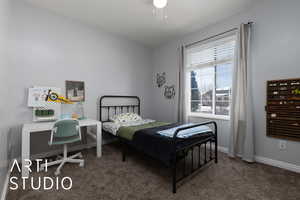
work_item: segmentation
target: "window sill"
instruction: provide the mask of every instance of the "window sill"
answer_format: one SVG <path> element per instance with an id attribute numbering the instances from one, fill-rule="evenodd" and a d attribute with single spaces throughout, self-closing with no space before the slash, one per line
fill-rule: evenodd
<path id="1" fill-rule="evenodd" d="M 213 119 L 220 120 L 229 121 L 230 119 L 230 117 L 228 116 L 224 116 L 218 115 L 220 116 L 216 115 L 202 114 L 197 114 L 192 113 L 188 114 L 188 117 L 199 118 Z"/>

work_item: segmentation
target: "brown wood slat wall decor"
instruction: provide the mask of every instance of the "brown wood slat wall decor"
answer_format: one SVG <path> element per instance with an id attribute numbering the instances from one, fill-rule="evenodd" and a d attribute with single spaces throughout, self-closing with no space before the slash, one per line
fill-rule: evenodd
<path id="1" fill-rule="evenodd" d="M 296 141 L 300 141 L 300 78 L 298 79 L 293 79 L 277 80 L 267 81 L 267 104 L 266 108 L 267 118 L 267 136 L 269 136 L 283 139 L 287 139 Z"/>

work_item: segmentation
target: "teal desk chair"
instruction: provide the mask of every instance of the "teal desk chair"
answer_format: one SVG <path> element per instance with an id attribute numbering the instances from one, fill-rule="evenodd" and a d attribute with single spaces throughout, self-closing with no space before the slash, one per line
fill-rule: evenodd
<path id="1" fill-rule="evenodd" d="M 77 120 L 69 119 L 62 119 L 64 120 L 60 120 L 56 121 L 52 129 L 51 133 L 51 137 L 49 143 L 50 147 L 52 145 L 63 145 L 63 157 L 55 161 L 47 163 L 47 167 L 55 165 L 60 164 L 56 171 L 55 170 L 55 175 L 59 175 L 61 170 L 61 169 L 65 163 L 79 163 L 79 166 L 82 167 L 84 166 L 84 160 L 80 159 L 74 159 L 77 157 L 82 158 L 82 154 L 80 153 L 67 157 L 67 144 L 73 143 L 79 141 L 81 141 L 81 132 L 80 128 L 79 123 Z M 41 164 L 41 169 L 45 169 L 45 164 Z"/>

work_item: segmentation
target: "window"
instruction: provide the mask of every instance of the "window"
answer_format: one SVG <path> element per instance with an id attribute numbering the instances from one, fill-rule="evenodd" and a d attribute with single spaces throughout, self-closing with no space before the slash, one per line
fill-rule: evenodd
<path id="1" fill-rule="evenodd" d="M 188 103 L 188 114 L 194 116 L 229 119 L 230 104 L 231 100 L 232 77 L 234 60 L 235 44 L 235 36 L 231 36 L 201 45 L 192 47 L 186 50 L 186 60 L 187 86 L 186 91 Z"/>

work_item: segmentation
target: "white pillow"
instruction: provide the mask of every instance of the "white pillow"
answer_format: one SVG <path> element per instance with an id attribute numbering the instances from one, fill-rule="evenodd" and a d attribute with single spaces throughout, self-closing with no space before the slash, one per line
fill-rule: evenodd
<path id="1" fill-rule="evenodd" d="M 110 118 L 110 120 L 116 123 L 123 123 L 135 121 L 139 121 L 143 119 L 137 114 L 135 113 L 122 113 L 120 114 L 114 115 L 114 116 Z"/>
<path id="2" fill-rule="evenodd" d="M 114 134 L 112 135 L 117 135 L 117 132 L 120 127 L 121 126 L 117 123 L 111 122 L 104 122 L 102 126 L 103 129 L 108 132 Z"/>

